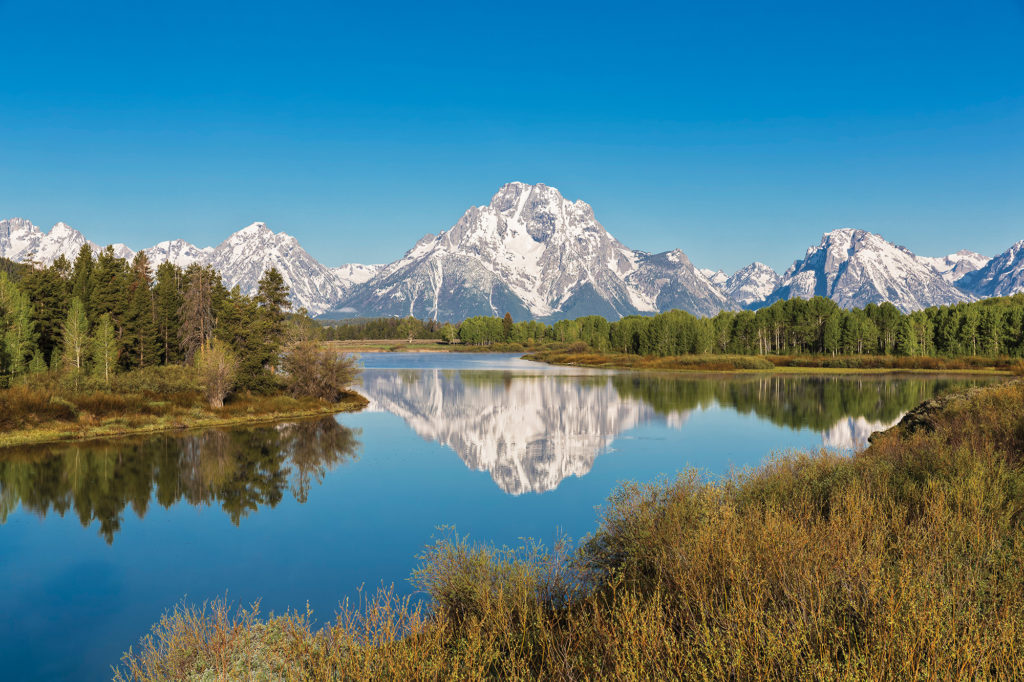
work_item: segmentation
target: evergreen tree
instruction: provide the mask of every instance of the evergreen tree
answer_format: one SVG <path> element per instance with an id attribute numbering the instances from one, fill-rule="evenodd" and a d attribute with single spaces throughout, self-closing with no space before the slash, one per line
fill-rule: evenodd
<path id="1" fill-rule="evenodd" d="M 111 323 L 114 327 L 118 341 L 123 337 L 125 318 L 129 304 L 128 288 L 129 278 L 129 267 L 125 260 L 116 256 L 112 247 L 108 246 L 99 253 L 93 268 L 90 283 L 91 288 L 87 313 L 92 321 L 105 314 L 109 314 Z"/>
<path id="2" fill-rule="evenodd" d="M 163 262 L 157 269 L 154 291 L 157 335 L 161 349 L 161 360 L 166 364 L 178 362 L 182 356 L 178 342 L 177 335 L 180 326 L 179 313 L 183 303 L 182 289 L 183 273 L 180 267 L 170 262 Z"/>
<path id="3" fill-rule="evenodd" d="M 129 304 L 126 314 L 125 335 L 122 341 L 125 348 L 124 361 L 129 367 L 142 367 L 157 364 L 159 359 L 158 353 L 159 340 L 148 257 L 141 250 L 134 258 L 130 275 L 129 294 Z"/>
<path id="4" fill-rule="evenodd" d="M 90 296 L 92 285 L 92 275 L 94 263 L 92 250 L 90 245 L 86 242 L 80 249 L 73 266 L 71 276 L 71 296 L 79 299 L 84 305 L 88 316 L 90 305 Z"/>
<path id="5" fill-rule="evenodd" d="M 21 286 L 31 302 L 31 314 L 38 337 L 38 346 L 44 362 L 49 362 L 54 349 L 60 344 L 61 327 L 65 319 L 70 301 L 68 297 L 68 287 L 56 269 L 52 268 L 34 268 L 22 281 Z"/>

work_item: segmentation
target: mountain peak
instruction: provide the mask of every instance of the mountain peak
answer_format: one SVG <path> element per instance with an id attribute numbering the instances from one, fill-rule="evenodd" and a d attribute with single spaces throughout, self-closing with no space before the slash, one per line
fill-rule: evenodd
<path id="1" fill-rule="evenodd" d="M 254 222 L 236 232 L 232 236 L 238 235 L 248 237 L 269 234 L 273 234 L 264 222 Z"/>

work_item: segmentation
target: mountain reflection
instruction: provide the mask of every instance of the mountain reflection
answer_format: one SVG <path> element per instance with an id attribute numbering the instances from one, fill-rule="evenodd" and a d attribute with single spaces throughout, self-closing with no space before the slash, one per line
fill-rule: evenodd
<path id="1" fill-rule="evenodd" d="M 770 376 L 686 377 L 632 373 L 590 376 L 518 375 L 510 372 L 431 370 L 364 370 L 362 391 L 372 400 L 369 409 L 399 415 L 419 436 L 452 448 L 469 468 L 488 472 L 501 490 L 513 495 L 554 490 L 565 477 L 587 475 L 598 455 L 609 447 L 618 435 L 643 423 L 658 421 L 681 429 L 693 410 L 723 407 L 792 428 L 809 428 L 822 433 L 823 446 L 845 449 L 863 448 L 871 432 L 894 425 L 908 409 L 935 395 L 977 381 L 930 377 Z"/>
<path id="2" fill-rule="evenodd" d="M 275 507 L 288 491 L 300 502 L 306 501 L 313 483 L 321 482 L 326 473 L 340 464 L 355 458 L 360 445 L 356 432 L 329 418 L 268 427 L 207 431 L 191 434 L 163 434 L 142 439 L 125 439 L 9 450 L 0 457 L 0 524 L 18 505 L 43 517 L 51 511 L 61 515 L 73 510 L 85 527 L 97 520 L 100 534 L 110 543 L 120 529 L 124 510 L 129 506 L 141 519 L 153 500 L 165 508 L 182 501 L 195 505 L 219 505 L 235 525 L 262 506 Z"/>

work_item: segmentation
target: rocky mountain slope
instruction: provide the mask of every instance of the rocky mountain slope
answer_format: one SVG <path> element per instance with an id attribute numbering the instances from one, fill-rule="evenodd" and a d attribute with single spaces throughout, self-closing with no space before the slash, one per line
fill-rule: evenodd
<path id="1" fill-rule="evenodd" d="M 994 257 L 982 267 L 965 275 L 957 281 L 957 286 L 977 297 L 1005 296 L 1024 291 L 1024 239 L 1013 245 L 1006 251 Z"/>
<path id="2" fill-rule="evenodd" d="M 845 228 L 826 233 L 819 244 L 808 249 L 804 258 L 795 262 L 783 276 L 779 287 L 766 299 L 765 304 L 785 298 L 821 296 L 829 298 L 844 308 L 862 307 L 870 303 L 890 302 L 905 312 L 935 305 L 944 305 L 971 300 L 972 296 L 959 290 L 930 265 L 905 248 L 886 241 L 879 235 L 860 230 Z"/>
<path id="3" fill-rule="evenodd" d="M 453 227 L 436 235 L 427 235 L 402 257 L 347 293 L 337 306 L 364 316 L 405 315 L 453 321 L 474 315 L 500 315 L 508 311 L 517 319 L 531 318 L 550 319 L 596 314 L 615 319 L 628 314 L 651 313 L 674 307 L 684 307 L 698 314 L 708 315 L 732 306 L 680 250 L 655 255 L 630 249 L 613 238 L 596 219 L 592 208 L 583 201 L 568 201 L 554 188 L 515 182 L 503 186 L 485 206 L 471 207 Z"/>
<path id="4" fill-rule="evenodd" d="M 236 232 L 218 245 L 200 248 L 181 239 L 163 241 L 145 250 L 154 266 L 167 260 L 184 267 L 196 262 L 214 266 L 227 283 L 251 295 L 262 273 L 277 266 L 292 291 L 293 305 L 327 316 L 408 316 L 455 322 L 470 316 L 512 314 L 515 319 L 557 320 L 595 313 L 614 320 L 629 314 L 650 314 L 676 308 L 707 317 L 723 310 L 754 308 L 792 297 L 827 296 L 845 308 L 889 301 L 906 311 L 1024 290 L 1024 241 L 993 259 L 965 250 L 943 257 L 923 257 L 864 230 L 842 229 L 829 232 L 782 276 L 757 261 L 732 274 L 696 267 L 681 249 L 654 254 L 628 248 L 605 230 L 587 202 L 566 200 L 556 188 L 514 182 L 501 187 L 487 205 L 471 207 L 455 225 L 437 235 L 428 234 L 392 264 L 324 266 L 301 247 L 295 238 L 258 222 Z M 0 257 L 49 264 L 61 255 L 73 260 L 87 238 L 62 221 L 45 233 L 26 219 L 0 219 Z M 121 243 L 114 250 L 129 259 L 136 253 Z"/>

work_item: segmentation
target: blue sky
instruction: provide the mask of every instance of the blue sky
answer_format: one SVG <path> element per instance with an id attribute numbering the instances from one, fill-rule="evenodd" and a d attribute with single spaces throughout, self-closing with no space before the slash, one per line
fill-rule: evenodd
<path id="1" fill-rule="evenodd" d="M 392 261 L 424 234 L 449 228 L 470 205 L 485 203 L 505 181 L 543 182 L 591 203 L 604 226 L 630 247 L 654 251 L 680 247 L 700 266 L 734 270 L 756 258 L 782 270 L 826 230 L 849 225 L 875 231 L 926 256 L 966 247 L 992 255 L 1024 237 L 1024 7 L 1020 0 L 900 2 L 498 3 L 121 3 L 0 0 L 0 23 L 6 41 L 0 63 L 0 216 L 23 216 L 44 227 L 63 219 L 99 242 L 123 241 L 136 248 L 179 236 L 204 246 L 257 219 L 294 235 L 325 264 Z"/>

